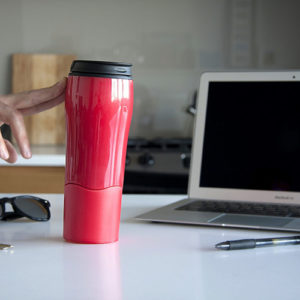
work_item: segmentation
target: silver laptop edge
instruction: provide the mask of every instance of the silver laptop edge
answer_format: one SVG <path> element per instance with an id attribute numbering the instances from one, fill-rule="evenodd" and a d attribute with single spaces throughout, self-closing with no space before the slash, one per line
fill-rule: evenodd
<path id="1" fill-rule="evenodd" d="M 203 199 L 208 200 L 219 200 L 258 203 L 285 204 L 300 205 L 300 192 L 291 191 L 258 190 L 252 189 L 206 187 L 200 186 L 200 179 L 206 119 L 208 92 L 210 83 L 217 82 L 247 82 L 300 82 L 300 71 L 279 71 L 277 72 L 217 72 L 203 73 L 200 80 L 200 85 L 197 104 L 197 112 L 194 127 L 192 154 L 190 171 L 189 175 L 188 198 L 172 204 L 138 216 L 137 219 L 151 221 L 186 224 L 194 224 L 212 226 L 247 228 L 295 231 L 300 231 L 300 218 L 281 217 L 269 216 L 246 215 L 210 212 L 189 211 L 177 210 L 176 208 L 195 200 Z"/>

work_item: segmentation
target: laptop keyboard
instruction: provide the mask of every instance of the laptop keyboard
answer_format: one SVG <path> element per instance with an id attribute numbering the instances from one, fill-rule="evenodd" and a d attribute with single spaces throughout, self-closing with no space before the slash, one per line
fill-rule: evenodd
<path id="1" fill-rule="evenodd" d="M 275 204 L 253 203 L 237 202 L 215 201 L 195 200 L 195 201 L 177 208 L 175 210 L 197 211 L 212 212 L 226 213 L 239 214 L 264 215 L 272 216 L 293 217 L 300 217 L 300 206 L 289 205 Z"/>

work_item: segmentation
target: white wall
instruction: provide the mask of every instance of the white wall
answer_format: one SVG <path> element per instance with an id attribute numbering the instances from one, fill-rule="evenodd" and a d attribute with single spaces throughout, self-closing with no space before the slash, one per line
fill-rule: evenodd
<path id="1" fill-rule="evenodd" d="M 10 59 L 11 53 L 18 52 L 22 51 L 22 32 L 21 28 L 22 16 L 22 8 L 20 0 L 12 0 L 8 1 L 0 0 L 0 94 L 5 94 L 10 92 L 11 88 L 11 66 Z"/>
<path id="2" fill-rule="evenodd" d="M 0 0 L 0 35 L 1 39 L 0 56 L 0 93 L 8 93 L 10 88 L 10 54 L 15 52 L 56 53 L 74 53 L 81 59 L 110 60 L 134 63 L 135 99 L 134 115 L 131 132 L 131 136 L 155 137 L 160 136 L 191 136 L 192 118 L 183 111 L 191 103 L 194 92 L 197 88 L 201 72 L 208 69 L 222 69 L 231 67 L 229 56 L 231 47 L 230 36 L 232 30 L 230 20 L 232 4 L 249 0 L 100 0 Z M 253 34 L 252 45 L 253 64 L 246 67 L 261 68 L 286 68 L 300 68 L 299 49 L 300 51 L 298 11 L 300 7 L 297 0 L 258 0 L 250 2 L 253 7 Z"/>
<path id="3" fill-rule="evenodd" d="M 300 1 L 296 0 L 260 0 L 257 4 L 257 17 L 256 21 L 257 41 L 257 57 L 258 67 L 263 68 L 278 69 L 291 69 L 300 68 Z"/>

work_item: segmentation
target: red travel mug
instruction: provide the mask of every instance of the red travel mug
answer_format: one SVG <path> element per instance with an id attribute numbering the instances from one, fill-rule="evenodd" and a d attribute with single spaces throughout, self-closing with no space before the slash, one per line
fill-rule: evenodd
<path id="1" fill-rule="evenodd" d="M 68 79 L 65 102 L 67 139 L 64 202 L 64 239 L 70 242 L 81 243 L 110 243 L 118 240 L 120 219 L 122 194 L 127 144 L 133 106 L 133 82 L 131 78 L 131 65 L 122 63 L 77 60 L 72 63 L 71 70 Z"/>

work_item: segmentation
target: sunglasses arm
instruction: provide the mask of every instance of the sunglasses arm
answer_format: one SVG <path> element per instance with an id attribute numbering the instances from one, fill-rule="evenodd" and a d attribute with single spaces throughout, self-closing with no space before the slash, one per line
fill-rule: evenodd
<path id="1" fill-rule="evenodd" d="M 7 212 L 2 216 L 1 220 L 3 221 L 7 221 L 19 218 L 22 218 L 23 216 L 17 213 L 13 212 Z"/>

